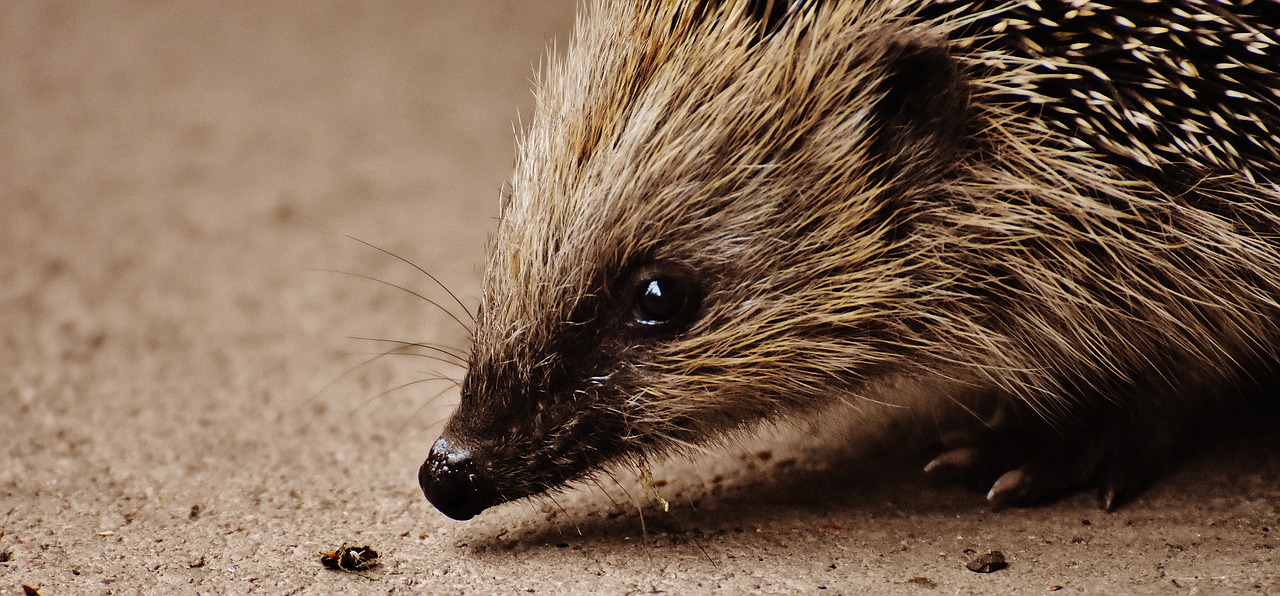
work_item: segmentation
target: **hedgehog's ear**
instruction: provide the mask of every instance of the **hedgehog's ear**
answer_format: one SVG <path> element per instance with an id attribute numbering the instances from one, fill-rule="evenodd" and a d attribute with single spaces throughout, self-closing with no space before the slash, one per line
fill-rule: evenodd
<path id="1" fill-rule="evenodd" d="M 882 95 L 876 107 L 879 124 L 872 142 L 872 152 L 886 165 L 881 174 L 887 178 L 929 176 L 936 175 L 956 161 L 963 149 L 970 119 L 968 85 L 955 59 L 942 46 L 919 44 L 894 46 L 886 55 L 887 71 L 882 80 Z"/>

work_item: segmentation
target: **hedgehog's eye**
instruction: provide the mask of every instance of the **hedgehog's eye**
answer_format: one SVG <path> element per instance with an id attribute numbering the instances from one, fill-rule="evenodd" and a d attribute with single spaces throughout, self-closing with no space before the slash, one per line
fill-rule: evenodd
<path id="1" fill-rule="evenodd" d="M 649 279 L 642 283 L 639 296 L 636 301 L 635 314 L 636 321 L 644 325 L 659 325 L 670 321 L 681 313 L 687 300 L 687 296 L 679 284 L 668 279 Z"/>
<path id="2" fill-rule="evenodd" d="M 698 305 L 696 285 L 682 275 L 676 275 L 651 269 L 639 272 L 632 279 L 631 289 L 632 295 L 632 318 L 635 324 L 653 330 L 673 331 L 692 320 Z"/>

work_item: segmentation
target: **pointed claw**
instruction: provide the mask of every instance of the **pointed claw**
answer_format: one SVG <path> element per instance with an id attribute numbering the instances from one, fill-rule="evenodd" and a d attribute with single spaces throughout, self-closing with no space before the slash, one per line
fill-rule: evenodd
<path id="1" fill-rule="evenodd" d="M 1029 506 L 1050 501 L 1085 487 L 1095 488 L 1099 507 L 1107 512 L 1119 508 L 1170 466 L 1170 456 L 1180 451 L 1196 421 L 1185 412 L 1162 412 L 1159 418 L 1150 422 L 1117 415 L 1110 405 L 1080 410 L 1066 430 L 1025 410 L 1021 412 L 1013 406 L 997 408 L 985 420 L 992 425 L 974 429 L 972 424 L 943 432 L 938 454 L 924 466 L 924 473 L 933 479 L 956 480 L 971 488 L 985 492 L 988 503 L 994 509 Z"/>
<path id="2" fill-rule="evenodd" d="M 1098 491 L 1098 506 L 1105 511 L 1113 511 L 1117 507 L 1121 505 L 1132 496 L 1130 485 L 1126 480 L 1126 476 L 1113 472 L 1101 482 Z"/>
<path id="3" fill-rule="evenodd" d="M 1010 506 L 1019 504 L 1024 500 L 1032 486 L 1033 482 L 1031 473 L 1024 468 L 1018 468 L 1004 473 L 995 481 L 985 497 L 993 509 L 1000 510 Z"/>
<path id="4" fill-rule="evenodd" d="M 1110 512 L 1114 510 L 1118 500 L 1118 495 L 1116 487 L 1110 485 L 1102 486 L 1099 492 L 1099 505 L 1102 510 Z"/>
<path id="5" fill-rule="evenodd" d="M 969 447 L 962 447 L 945 451 L 926 464 L 923 469 L 924 473 L 930 475 L 958 475 L 968 471 L 976 466 L 981 456 L 981 452 L 977 449 Z"/>

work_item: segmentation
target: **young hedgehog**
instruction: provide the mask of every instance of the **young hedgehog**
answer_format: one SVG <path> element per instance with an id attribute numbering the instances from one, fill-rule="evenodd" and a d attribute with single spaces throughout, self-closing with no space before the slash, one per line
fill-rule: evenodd
<path id="1" fill-rule="evenodd" d="M 1276 370 L 1280 314 L 1280 34 L 1280 4 L 1263 0 L 973 1 L 589 0 L 567 52 L 546 69 L 492 250 L 460 405 L 418 474 L 425 495 L 446 515 L 465 520 L 496 504 L 552 490 L 614 462 L 703 443 L 760 423 L 874 396 L 909 408 L 948 399 L 977 411 L 995 404 L 990 431 L 966 433 L 928 467 L 959 469 L 987 482 L 994 504 L 1030 505 L 1070 490 L 1094 485 L 1108 509 L 1157 475 L 1206 413 L 1238 401 Z"/>

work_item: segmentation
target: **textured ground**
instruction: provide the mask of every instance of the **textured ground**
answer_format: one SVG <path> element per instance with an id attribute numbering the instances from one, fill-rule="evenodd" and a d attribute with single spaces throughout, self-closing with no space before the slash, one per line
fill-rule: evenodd
<path id="1" fill-rule="evenodd" d="M 486 238 L 512 155 L 512 121 L 530 108 L 529 79 L 549 39 L 564 39 L 572 21 L 573 1 L 200 2 L 12 0 L 0 3 L 0 553 L 0 594 L 18 594 L 25 583 L 45 593 L 565 593 L 592 589 L 612 593 L 796 592 L 877 593 L 1275 593 L 1280 591 L 1280 441 L 1262 434 L 1200 455 L 1123 510 L 1104 515 L 1085 494 L 1039 509 L 989 512 L 974 493 L 922 483 L 913 458 L 853 457 L 816 439 L 744 445 L 654 469 L 672 511 L 664 514 L 629 475 L 549 500 L 502 507 L 465 524 L 449 521 L 426 505 L 414 475 L 454 397 L 429 382 L 378 395 L 438 368 L 423 359 L 387 358 L 342 374 L 387 346 L 347 336 L 463 342 L 455 323 L 405 292 L 330 269 L 374 277 L 444 298 L 413 268 L 349 239 L 348 234 L 386 247 L 430 269 L 465 297 L 475 296 Z M 326 571 L 316 554 L 347 541 L 381 550 L 383 565 L 362 575 Z M 1011 566 L 988 576 L 965 571 L 964 563 L 986 548 L 1004 551 Z"/>

